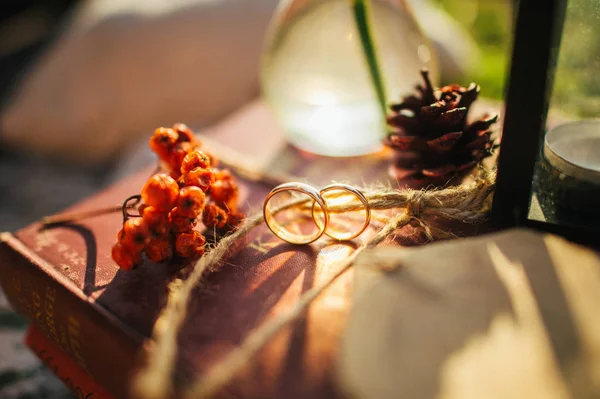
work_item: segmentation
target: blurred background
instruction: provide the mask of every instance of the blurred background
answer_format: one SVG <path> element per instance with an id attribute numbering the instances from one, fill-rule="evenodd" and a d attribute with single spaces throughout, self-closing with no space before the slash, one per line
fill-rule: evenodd
<path id="1" fill-rule="evenodd" d="M 144 163 L 135 149 L 144 152 L 144 140 L 155 127 L 183 120 L 197 129 L 210 125 L 258 95 L 260 58 L 264 35 L 277 1 L 211 0 L 147 1 L 117 0 L 55 1 L 5 1 L 0 6 L 0 126 L 2 182 L 0 193 L 0 229 L 10 231 L 58 210 Z M 440 53 L 442 83 L 453 81 L 464 83 L 476 80 L 484 88 L 483 96 L 501 99 L 509 40 L 511 12 L 509 1 L 501 0 L 486 1 L 438 0 L 411 2 L 417 19 Z"/>
<path id="2" fill-rule="evenodd" d="M 28 1 L 8 0 L 0 4 L 0 169 L 0 230 L 11 231 L 61 209 L 152 160 L 146 150 L 145 140 L 155 127 L 184 121 L 197 130 L 212 124 L 259 95 L 259 69 L 264 37 L 278 0 L 148 0 Z M 426 36 L 432 41 L 440 59 L 441 83 L 477 81 L 482 87 L 484 97 L 501 99 L 510 36 L 511 5 L 509 0 L 411 0 L 409 4 Z"/>
<path id="3" fill-rule="evenodd" d="M 213 124 L 259 95 L 259 69 L 264 37 L 278 0 L 36 0 L 3 0 L 0 6 L 0 231 L 13 231 L 46 215 L 52 214 L 152 161 L 145 141 L 155 127 L 183 121 L 196 130 Z M 432 43 L 440 64 L 440 84 L 477 82 L 482 88 L 482 96 L 501 105 L 511 43 L 511 25 L 513 5 L 511 0 L 410 0 L 409 4 L 420 27 Z M 70 397 L 67 391 L 22 345 L 23 319 L 11 312 L 0 292 L 0 398 L 51 398 Z M 589 63 L 585 51 L 598 53 L 600 35 L 596 34 L 585 46 L 563 45 L 560 65 L 566 72 L 555 88 L 555 97 L 565 112 L 594 114 L 599 107 L 598 63 Z M 592 0 L 573 0 L 570 4 L 575 16 L 566 22 L 564 38 L 572 43 L 578 43 L 579 23 L 589 17 L 578 5 Z"/>

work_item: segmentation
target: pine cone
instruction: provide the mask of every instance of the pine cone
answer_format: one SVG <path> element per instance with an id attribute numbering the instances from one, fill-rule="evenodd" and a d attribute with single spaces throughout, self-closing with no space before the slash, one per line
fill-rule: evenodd
<path id="1" fill-rule="evenodd" d="M 445 185 L 456 177 L 462 177 L 473 169 L 481 159 L 490 156 L 497 145 L 490 129 L 491 125 L 497 121 L 497 115 L 486 115 L 473 123 L 467 123 L 469 108 L 477 98 L 480 88 L 477 84 L 473 83 L 467 88 L 454 84 L 443 87 L 437 90 L 433 89 L 427 70 L 421 70 L 425 85 L 417 85 L 417 94 L 404 97 L 402 102 L 390 105 L 392 112 L 386 120 L 391 130 L 384 143 L 395 150 L 396 156 L 389 172 L 397 179 L 410 182 L 426 182 L 439 185 Z"/>

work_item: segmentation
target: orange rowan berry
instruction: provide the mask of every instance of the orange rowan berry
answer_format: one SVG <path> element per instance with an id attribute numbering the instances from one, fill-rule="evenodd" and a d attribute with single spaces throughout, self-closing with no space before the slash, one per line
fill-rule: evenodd
<path id="1" fill-rule="evenodd" d="M 188 186 L 181 189 L 179 193 L 179 197 L 177 203 L 178 213 L 182 215 L 187 216 L 191 218 L 197 218 L 201 214 L 204 207 L 206 197 L 203 191 L 199 188 L 195 186 Z"/>
<path id="2" fill-rule="evenodd" d="M 196 256 L 201 256 L 204 252 L 204 246 L 206 239 L 200 232 L 196 231 L 191 231 L 187 232 L 183 232 L 176 235 L 175 249 L 177 255 L 184 258 L 190 258 Z"/>
<path id="3" fill-rule="evenodd" d="M 161 127 L 156 129 L 152 137 L 150 138 L 149 145 L 152 151 L 154 152 L 162 159 L 166 158 L 177 141 L 178 135 L 173 129 Z"/>
<path id="4" fill-rule="evenodd" d="M 191 170 L 199 167 L 205 169 L 210 167 L 211 161 L 207 154 L 200 150 L 195 150 L 188 153 L 183 160 L 181 166 L 181 173 L 184 174 L 191 171 Z"/>
<path id="5" fill-rule="evenodd" d="M 229 229 L 235 228 L 236 227 L 242 222 L 244 218 L 244 214 L 240 212 L 235 211 L 228 213 L 227 223 L 226 227 Z"/>
<path id="6" fill-rule="evenodd" d="M 193 131 L 186 125 L 182 123 L 177 123 L 172 126 L 172 127 L 174 131 L 178 134 L 178 138 L 177 141 L 180 142 L 188 142 L 194 143 L 198 142 Z"/>
<path id="7" fill-rule="evenodd" d="M 223 228 L 226 224 L 228 220 L 228 216 L 226 212 L 221 208 L 214 204 L 208 204 L 205 208 L 202 215 L 202 219 L 203 223 L 206 227 L 210 227 L 214 226 L 217 228 Z"/>
<path id="8" fill-rule="evenodd" d="M 112 248 L 111 254 L 113 259 L 118 266 L 122 269 L 127 271 L 132 269 L 138 264 L 142 263 L 141 252 L 132 251 L 121 243 L 116 243 Z"/>
<path id="9" fill-rule="evenodd" d="M 235 188 L 232 188 L 230 182 L 221 180 L 217 180 L 212 184 L 210 194 L 212 199 L 216 202 L 220 202 L 224 203 L 228 201 L 235 193 Z"/>
<path id="10" fill-rule="evenodd" d="M 173 250 L 174 252 L 172 241 L 169 236 L 161 236 L 153 239 L 149 242 L 145 250 L 146 255 L 152 262 L 156 263 L 160 263 L 165 262 L 173 258 Z"/>
<path id="11" fill-rule="evenodd" d="M 210 169 L 206 169 L 198 167 L 193 169 L 189 172 L 183 175 L 181 180 L 185 186 L 194 186 L 199 187 L 202 191 L 206 192 L 211 186 L 215 181 L 215 177 L 213 171 Z"/>
<path id="12" fill-rule="evenodd" d="M 143 214 L 144 208 L 145 210 L 148 206 L 149 205 L 143 203 L 139 205 L 137 209 L 140 216 Z"/>
<path id="13" fill-rule="evenodd" d="M 134 217 L 126 220 L 121 231 L 118 233 L 118 241 L 133 252 L 137 252 L 142 250 L 148 242 L 150 238 L 150 233 L 146 224 L 142 218 Z"/>
<path id="14" fill-rule="evenodd" d="M 159 209 L 152 206 L 147 206 L 141 211 L 142 218 L 146 224 L 152 236 L 156 237 L 168 233 L 170 227 L 169 222 L 169 212 L 164 210 Z"/>
<path id="15" fill-rule="evenodd" d="M 171 149 L 169 154 L 165 161 L 165 162 L 170 169 L 174 171 L 180 171 L 181 166 L 184 159 L 189 152 L 193 150 L 194 146 L 189 142 L 179 142 Z"/>
<path id="16" fill-rule="evenodd" d="M 212 185 L 210 191 L 210 195 L 214 202 L 220 206 L 227 209 L 229 211 L 236 211 L 237 209 L 238 188 L 237 183 L 233 180 L 216 180 Z"/>
<path id="17" fill-rule="evenodd" d="M 197 218 L 191 218 L 187 216 L 180 213 L 176 206 L 169 214 L 169 220 L 172 232 L 176 233 L 188 231 L 192 230 L 196 226 L 197 222 Z"/>
<path id="18" fill-rule="evenodd" d="M 155 174 L 146 183 L 143 188 L 141 194 L 143 201 L 147 204 L 161 210 L 168 210 L 172 208 L 177 200 L 179 193 L 179 187 L 173 178 L 164 174 Z"/>
<path id="19" fill-rule="evenodd" d="M 230 171 L 227 169 L 223 169 L 221 170 L 216 170 L 215 172 L 215 176 L 216 180 L 220 180 L 229 181 L 234 180 L 234 178 Z"/>

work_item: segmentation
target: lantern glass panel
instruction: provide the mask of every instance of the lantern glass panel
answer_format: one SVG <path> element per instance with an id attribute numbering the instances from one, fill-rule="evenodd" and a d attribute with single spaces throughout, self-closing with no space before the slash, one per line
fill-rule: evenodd
<path id="1" fill-rule="evenodd" d="M 534 172 L 530 205 L 528 215 L 529 220 L 579 228 L 595 228 L 600 225 L 600 28 L 600 2 L 596 0 L 570 0 L 567 5 L 559 48 L 553 49 L 554 79 L 548 85 L 548 109 L 545 132 L 540 136 L 538 156 Z"/>

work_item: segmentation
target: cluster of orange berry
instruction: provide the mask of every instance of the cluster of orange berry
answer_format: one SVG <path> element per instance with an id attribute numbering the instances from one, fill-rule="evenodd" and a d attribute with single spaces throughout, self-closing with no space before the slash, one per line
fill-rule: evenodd
<path id="1" fill-rule="evenodd" d="M 238 185 L 229 171 L 216 169 L 217 161 L 200 149 L 200 143 L 189 128 L 182 124 L 176 124 L 171 128 L 157 128 L 150 140 L 150 147 L 158 156 L 162 173 L 151 176 L 142 189 L 141 196 L 143 204 L 138 207 L 139 217 L 126 217 L 122 229 L 118 234 L 118 242 L 113 246 L 112 257 L 119 267 L 128 271 L 142 262 L 142 254 L 155 263 L 165 262 L 176 256 L 183 258 L 202 256 L 206 239 L 202 233 L 194 229 L 201 217 L 204 226 L 226 230 L 234 228 L 244 217 L 237 209 L 238 193 Z"/>

